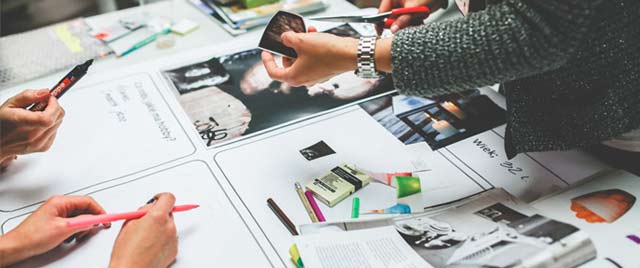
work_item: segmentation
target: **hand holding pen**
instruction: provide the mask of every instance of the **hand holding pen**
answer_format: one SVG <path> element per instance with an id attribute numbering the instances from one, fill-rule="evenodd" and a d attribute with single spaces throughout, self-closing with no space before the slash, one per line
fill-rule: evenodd
<path id="1" fill-rule="evenodd" d="M 147 210 L 146 215 L 138 219 L 126 221 L 123 225 L 121 230 L 114 244 L 109 268 L 131 267 L 168 267 L 175 259 L 178 253 L 178 241 L 176 228 L 171 211 L 174 209 L 175 199 L 174 194 L 168 193 L 162 193 L 155 196 L 144 206 L 139 210 Z"/>
<path id="2" fill-rule="evenodd" d="M 0 106 L 0 162 L 5 167 L 18 155 L 47 151 L 53 143 L 58 129 L 62 122 L 65 112 L 55 97 L 50 97 L 48 89 L 40 90 L 27 90 L 11 98 Z M 24 107 L 38 102 L 47 102 L 47 108 L 40 112 L 35 112 L 24 109 Z"/>

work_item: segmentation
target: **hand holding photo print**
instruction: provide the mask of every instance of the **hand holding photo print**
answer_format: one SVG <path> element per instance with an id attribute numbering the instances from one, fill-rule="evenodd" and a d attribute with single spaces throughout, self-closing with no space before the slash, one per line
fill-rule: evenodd
<path id="1" fill-rule="evenodd" d="M 302 17 L 296 14 L 283 11 L 280 11 L 274 15 L 270 21 L 263 34 L 259 44 L 259 48 L 280 55 L 291 58 L 297 58 L 297 55 L 294 49 L 286 46 L 282 43 L 281 36 L 284 32 L 292 31 L 298 33 L 306 32 L 306 28 Z"/>

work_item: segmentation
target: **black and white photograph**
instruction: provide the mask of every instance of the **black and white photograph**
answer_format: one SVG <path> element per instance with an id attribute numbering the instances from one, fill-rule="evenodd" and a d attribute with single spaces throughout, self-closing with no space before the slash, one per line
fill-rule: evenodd
<path id="1" fill-rule="evenodd" d="M 481 94 L 479 90 L 475 89 L 466 91 L 439 96 L 430 97 L 408 96 L 398 94 L 380 97 L 360 104 L 363 109 L 399 140 L 407 145 L 421 142 L 425 142 L 434 150 L 441 148 L 477 134 L 501 125 L 506 122 L 506 112 L 485 95 Z"/>
<path id="2" fill-rule="evenodd" d="M 281 36 L 284 33 L 289 31 L 298 32 L 306 32 L 306 29 L 303 18 L 299 15 L 283 11 L 276 13 L 267 26 L 260 41 L 259 46 L 261 48 L 274 53 L 291 58 L 296 58 L 297 56 L 295 50 L 286 46 L 282 43 Z"/>
<path id="3" fill-rule="evenodd" d="M 271 128 L 295 120 L 307 117 L 373 96 L 391 91 L 393 87 L 390 77 L 374 80 L 361 79 L 352 72 L 343 73 L 325 82 L 309 87 L 293 87 L 287 84 L 270 79 L 260 58 L 261 49 L 252 49 L 227 55 L 165 71 L 164 75 L 176 89 L 178 100 L 192 121 L 195 128 L 208 147 Z M 358 33 L 347 25 L 338 28 L 339 33 Z"/>
<path id="4" fill-rule="evenodd" d="M 568 224 L 547 218 L 537 214 L 527 216 L 499 203 L 480 210 L 464 219 L 454 214 L 445 214 L 434 216 L 420 215 L 400 218 L 393 221 L 395 228 L 405 241 L 424 259 L 435 267 L 514 267 L 530 258 L 547 250 L 554 250 L 554 243 L 561 241 L 569 241 L 574 242 L 583 235 L 578 228 Z M 461 230 L 475 230 L 470 233 Z M 572 247 L 580 247 L 572 243 Z"/>
<path id="5" fill-rule="evenodd" d="M 323 157 L 328 155 L 335 154 L 335 151 L 327 144 L 323 141 L 320 141 L 310 146 L 300 150 L 300 152 L 304 158 L 310 161 L 319 158 Z"/>

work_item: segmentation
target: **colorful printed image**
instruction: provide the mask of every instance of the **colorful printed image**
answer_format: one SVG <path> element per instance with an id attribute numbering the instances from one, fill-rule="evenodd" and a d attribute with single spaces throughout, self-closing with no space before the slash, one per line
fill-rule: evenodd
<path id="1" fill-rule="evenodd" d="M 572 199 L 570 209 L 576 213 L 576 217 L 584 220 L 590 223 L 612 223 L 627 213 L 631 209 L 637 199 L 628 192 L 618 189 L 610 189 L 608 190 L 603 190 L 586 194 Z"/>
<path id="2" fill-rule="evenodd" d="M 309 87 L 293 87 L 285 83 L 271 80 L 261 62 L 260 49 L 252 49 L 165 71 L 164 75 L 176 89 L 178 101 L 189 116 L 202 139 L 208 146 L 212 146 L 271 128 L 298 119 L 314 115 L 373 96 L 393 90 L 391 79 L 371 80 L 360 79 L 352 72 L 341 74 L 325 82 Z M 328 31 L 337 34 L 358 34 L 353 28 L 346 24 Z"/>
<path id="3" fill-rule="evenodd" d="M 377 121 L 404 144 L 411 144 L 426 141 L 433 150 L 438 149 L 477 134 L 496 127 L 505 123 L 505 111 L 478 90 L 470 90 L 462 92 L 427 98 L 421 97 L 400 95 L 386 96 L 360 104 L 362 108 L 366 111 Z"/>

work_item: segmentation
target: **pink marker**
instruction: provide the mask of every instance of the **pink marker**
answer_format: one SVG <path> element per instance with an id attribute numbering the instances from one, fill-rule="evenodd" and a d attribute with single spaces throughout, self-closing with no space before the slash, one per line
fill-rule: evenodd
<path id="1" fill-rule="evenodd" d="M 313 194 L 311 191 L 307 190 L 306 192 L 305 190 L 305 195 L 307 198 L 309 202 L 312 209 L 316 215 L 316 218 L 317 216 L 319 222 L 325 222 L 326 220 L 313 196 Z"/>
<path id="2" fill-rule="evenodd" d="M 71 228 L 79 228 L 92 226 L 100 224 L 109 223 L 115 221 L 122 220 L 126 220 L 137 219 L 143 217 L 149 211 L 145 210 L 138 210 L 138 211 L 119 213 L 96 215 L 89 215 L 77 218 L 67 220 L 67 226 Z M 188 205 L 182 205 L 174 206 L 172 212 L 178 212 L 187 211 L 199 207 L 199 205 L 190 204 Z"/>

